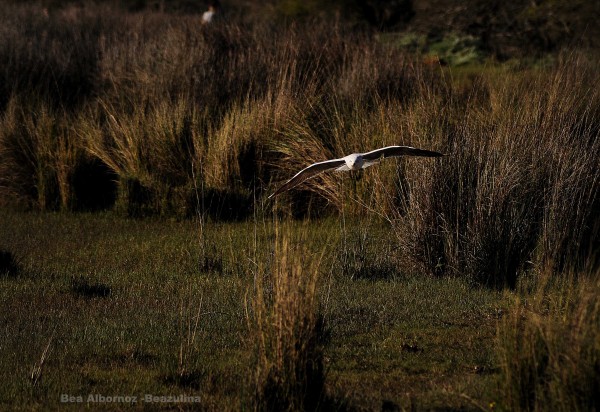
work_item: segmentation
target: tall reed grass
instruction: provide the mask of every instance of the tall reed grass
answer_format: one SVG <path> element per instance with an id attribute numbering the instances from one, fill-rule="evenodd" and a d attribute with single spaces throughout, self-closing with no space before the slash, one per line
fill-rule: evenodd
<path id="1" fill-rule="evenodd" d="M 518 274 L 542 262 L 554 262 L 558 271 L 571 266 L 596 265 L 598 213 L 600 171 L 598 167 L 600 155 L 598 90 L 591 86 L 599 76 L 593 62 L 578 58 L 568 58 L 550 72 L 532 73 L 528 75 L 507 73 L 504 78 L 479 78 L 465 92 L 452 87 L 444 98 L 421 101 L 411 109 L 420 113 L 410 119 L 413 125 L 439 142 L 449 157 L 432 165 L 421 162 L 407 162 L 405 175 L 410 184 L 402 189 L 401 204 L 394 215 L 400 242 L 408 252 L 407 257 L 431 272 L 469 276 L 477 281 L 495 283 L 499 286 L 514 285 Z"/>
<path id="2" fill-rule="evenodd" d="M 323 361 L 324 331 L 323 319 L 318 310 L 317 283 L 320 272 L 319 268 L 323 254 L 314 256 L 302 245 L 304 241 L 290 239 L 288 231 L 276 232 L 274 258 L 271 269 L 260 267 L 254 275 L 255 282 L 249 322 L 252 332 L 252 338 L 256 346 L 255 391 L 255 410 L 316 410 L 325 405 L 326 398 L 325 387 L 325 374 Z"/>
<path id="3" fill-rule="evenodd" d="M 101 6 L 70 7 L 45 13 L 39 6 L 3 4 L 3 16 L 12 16 L 4 22 L 0 48 L 3 64 L 4 110 L 0 165 L 3 171 L 2 200 L 6 203 L 15 193 L 21 201 L 45 210 L 59 203 L 63 209 L 76 209 L 87 202 L 78 202 L 63 167 L 58 180 L 48 174 L 43 183 L 34 173 L 21 173 L 14 163 L 27 154 L 27 150 L 11 143 L 16 139 L 32 142 L 45 157 L 50 157 L 59 141 L 42 146 L 43 139 L 52 140 L 50 129 L 57 130 L 68 123 L 68 147 L 76 154 L 72 162 L 97 161 L 109 169 L 110 175 L 100 170 L 101 177 L 118 181 L 116 206 L 131 213 L 190 214 L 190 188 L 202 186 L 217 197 L 250 198 L 249 192 L 263 192 L 282 162 L 276 148 L 297 125 L 329 123 L 328 96 L 336 94 L 346 105 L 358 99 L 367 103 L 380 94 L 389 95 L 410 91 L 408 78 L 396 70 L 406 65 L 400 53 L 378 46 L 365 34 L 353 32 L 341 25 L 332 28 L 325 22 L 314 21 L 310 33 L 305 26 L 254 25 L 228 23 L 200 28 L 196 17 L 149 12 L 131 14 Z M 33 158 L 28 162 L 33 169 L 47 170 L 47 160 Z M 326 137 L 329 131 L 318 126 L 319 139 Z M 38 127 L 38 113 L 48 113 Z M 23 118 L 15 118 L 14 111 L 20 111 Z"/>
<path id="4" fill-rule="evenodd" d="M 21 105 L 18 99 L 12 99 L 2 116 L 3 130 L 0 137 L 0 155 L 3 161 L 0 166 L 1 176 L 0 180 L 5 190 L 4 195 L 40 210 L 57 209 L 72 210 L 74 198 L 74 178 L 82 153 L 83 147 L 79 145 L 70 123 L 70 116 L 43 103 L 28 107 L 29 112 Z"/>
<path id="5" fill-rule="evenodd" d="M 537 411 L 542 410 L 567 411 L 582 411 L 597 410 L 600 406 L 600 307 L 598 296 L 599 286 L 597 278 L 565 277 L 559 279 L 545 273 L 532 291 L 526 292 L 523 298 L 519 298 L 498 327 L 497 349 L 501 373 L 500 388 L 502 395 L 501 406 L 507 410 Z"/>
<path id="6" fill-rule="evenodd" d="M 153 214 L 195 216 L 201 199 L 214 219 L 248 217 L 254 205 L 296 215 L 342 212 L 350 214 L 376 213 L 394 224 L 406 266 L 432 273 L 467 276 L 478 282 L 514 285 L 519 273 L 540 262 L 554 262 L 556 268 L 597 265 L 599 214 L 600 100 L 597 87 L 599 72 L 595 60 L 575 53 L 563 56 L 551 68 L 520 70 L 492 67 L 472 76 L 423 65 L 419 59 L 339 21 L 310 21 L 288 24 L 235 21 L 200 27 L 197 17 L 153 12 L 127 13 L 99 5 L 53 11 L 47 16 L 34 6 L 2 4 L 0 64 L 4 100 L 0 106 L 0 201 L 44 209 L 116 208 L 132 215 Z M 311 162 L 392 144 L 412 145 L 445 152 L 446 158 L 389 160 L 357 175 L 322 174 L 284 195 L 273 204 L 264 200 L 274 186 Z"/>

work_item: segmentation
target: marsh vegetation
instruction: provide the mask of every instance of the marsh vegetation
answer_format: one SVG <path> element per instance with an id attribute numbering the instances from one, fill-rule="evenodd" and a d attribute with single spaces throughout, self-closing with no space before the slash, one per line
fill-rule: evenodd
<path id="1" fill-rule="evenodd" d="M 600 296 L 598 251 L 600 243 L 600 73 L 595 49 L 556 52 L 528 60 L 518 53 L 506 61 L 512 42 L 477 47 L 477 56 L 466 66 L 457 42 L 446 53 L 460 53 L 446 67 L 426 53 L 441 49 L 439 42 L 415 51 L 409 34 L 385 33 L 335 14 L 310 19 L 291 2 L 283 2 L 269 11 L 282 19 L 275 22 L 253 15 L 234 15 L 214 25 L 199 26 L 197 14 L 146 9 L 133 12 L 98 4 L 43 9 L 38 4 L 1 4 L 0 31 L 0 310 L 4 332 L 0 342 L 1 404 L 7 407 L 60 408 L 60 394 L 188 394 L 200 397 L 202 408 L 286 410 L 423 409 L 587 410 L 600 407 Z M 323 174 L 272 200 L 266 199 L 278 184 L 311 162 L 394 144 L 422 147 L 448 154 L 443 159 L 394 159 L 356 175 Z M 136 405 L 166 409 L 173 405 Z"/>

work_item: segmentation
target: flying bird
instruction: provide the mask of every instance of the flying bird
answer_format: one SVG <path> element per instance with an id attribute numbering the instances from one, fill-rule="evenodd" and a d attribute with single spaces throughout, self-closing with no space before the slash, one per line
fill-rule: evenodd
<path id="1" fill-rule="evenodd" d="M 382 158 L 404 156 L 440 157 L 444 154 L 438 152 L 405 146 L 390 146 L 363 153 L 354 153 L 341 158 L 323 161 L 315 163 L 301 170 L 268 197 L 271 198 L 298 185 L 308 179 L 328 170 L 344 171 L 364 169 L 379 162 Z"/>

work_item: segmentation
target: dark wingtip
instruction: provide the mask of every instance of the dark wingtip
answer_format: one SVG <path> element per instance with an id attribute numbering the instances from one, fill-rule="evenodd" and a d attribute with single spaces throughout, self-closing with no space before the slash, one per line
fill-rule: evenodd
<path id="1" fill-rule="evenodd" d="M 423 156 L 432 157 L 440 157 L 447 156 L 447 154 L 436 152 L 429 152 Z"/>
<path id="2" fill-rule="evenodd" d="M 447 156 L 449 155 L 445 153 L 435 152 L 431 152 L 431 156 L 434 157 L 442 157 Z"/>

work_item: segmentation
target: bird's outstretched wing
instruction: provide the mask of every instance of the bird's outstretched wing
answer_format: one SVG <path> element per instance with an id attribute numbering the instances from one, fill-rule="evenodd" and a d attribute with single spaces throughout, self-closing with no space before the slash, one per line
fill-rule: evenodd
<path id="1" fill-rule="evenodd" d="M 389 146 L 383 148 L 377 149 L 366 153 L 362 155 L 364 160 L 370 162 L 377 160 L 381 158 L 390 157 L 405 156 L 403 155 L 412 156 L 435 157 L 445 156 L 443 154 L 438 152 L 427 150 L 415 148 L 407 146 Z"/>
<path id="2" fill-rule="evenodd" d="M 321 173 L 327 170 L 334 169 L 346 163 L 344 159 L 333 159 L 329 160 L 315 163 L 303 169 L 295 175 L 280 187 L 272 194 L 267 198 L 271 198 L 279 194 L 296 186 L 304 181 Z"/>

